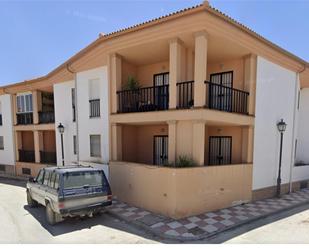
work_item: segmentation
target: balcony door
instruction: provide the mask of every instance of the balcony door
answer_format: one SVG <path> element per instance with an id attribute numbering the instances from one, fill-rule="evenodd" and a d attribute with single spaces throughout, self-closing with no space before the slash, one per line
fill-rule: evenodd
<path id="1" fill-rule="evenodd" d="M 168 136 L 166 135 L 162 135 L 164 136 L 154 136 L 153 141 L 153 164 L 156 165 L 163 165 L 167 163 L 168 161 Z"/>
<path id="2" fill-rule="evenodd" d="M 211 165 L 222 165 L 231 164 L 232 158 L 232 137 L 230 136 L 210 136 L 209 139 L 209 159 L 208 164 Z"/>
<path id="3" fill-rule="evenodd" d="M 214 84 L 210 85 L 209 92 L 210 108 L 215 109 L 231 112 L 232 110 L 232 98 L 233 76 L 233 71 L 228 71 L 230 72 L 226 72 L 211 74 L 210 77 L 210 82 Z"/>
<path id="4" fill-rule="evenodd" d="M 154 92 L 154 103 L 157 109 L 159 110 L 163 110 L 168 109 L 169 91 L 168 84 L 169 86 L 169 72 L 165 72 L 165 73 L 154 74 L 153 78 Z"/>

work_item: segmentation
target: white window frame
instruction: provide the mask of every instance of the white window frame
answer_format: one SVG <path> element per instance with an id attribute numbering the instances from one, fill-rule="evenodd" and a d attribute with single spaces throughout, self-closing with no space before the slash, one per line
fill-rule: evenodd
<path id="1" fill-rule="evenodd" d="M 0 136 L 0 150 L 4 150 L 4 136 Z"/>
<path id="2" fill-rule="evenodd" d="M 33 98 L 32 93 L 26 93 L 22 94 L 18 94 L 16 97 L 16 113 L 29 113 L 33 112 Z M 22 108 L 19 108 L 20 107 Z"/>
<path id="3" fill-rule="evenodd" d="M 89 140 L 90 152 L 90 156 L 93 157 L 97 158 L 101 158 L 102 154 L 101 153 L 101 135 L 97 134 L 93 134 L 89 136 Z M 92 140 L 94 137 L 99 138 L 99 142 L 98 144 L 99 148 L 95 152 L 94 154 L 93 147 L 93 140 Z M 98 153 L 98 154 L 96 153 L 97 151 Z"/>

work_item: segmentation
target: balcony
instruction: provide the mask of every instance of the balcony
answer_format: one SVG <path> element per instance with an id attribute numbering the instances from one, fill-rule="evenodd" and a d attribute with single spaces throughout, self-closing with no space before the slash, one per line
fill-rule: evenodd
<path id="1" fill-rule="evenodd" d="M 19 161 L 22 162 L 35 162 L 35 152 L 33 151 L 23 150 L 19 150 Z"/>
<path id="2" fill-rule="evenodd" d="M 244 114 L 248 115 L 248 99 L 249 93 L 241 90 L 216 84 L 211 82 L 205 81 L 206 87 L 206 102 L 205 107 L 209 109 L 213 109 L 222 111 L 229 112 Z M 183 82 L 177 83 L 177 95 L 178 99 L 177 108 L 180 109 L 188 109 L 194 107 L 194 81 Z"/>
<path id="3" fill-rule="evenodd" d="M 118 105 L 118 113 L 144 112 L 163 110 L 167 110 L 169 107 L 169 85 L 161 85 L 163 86 L 145 87 L 134 90 L 127 90 L 117 91 Z"/>
<path id="4" fill-rule="evenodd" d="M 217 84 L 211 82 L 205 81 L 207 94 L 206 97 L 206 103 L 205 107 L 210 109 L 214 109 L 222 111 L 229 112 L 244 114 L 248 115 L 248 99 L 249 93 L 238 89 Z"/>
<path id="5" fill-rule="evenodd" d="M 93 100 L 89 100 L 89 117 L 92 118 L 96 117 L 100 117 L 100 99 L 91 99 Z"/>
<path id="6" fill-rule="evenodd" d="M 3 124 L 2 119 L 2 114 L 0 114 L 0 126 L 4 125 Z"/>
<path id="7" fill-rule="evenodd" d="M 50 152 L 40 151 L 40 162 L 42 163 L 51 164 L 55 164 L 57 163 L 56 152 Z"/>
<path id="8" fill-rule="evenodd" d="M 55 116 L 54 112 L 41 112 L 37 113 L 39 114 L 39 123 L 41 124 L 54 123 L 55 121 Z"/>
<path id="9" fill-rule="evenodd" d="M 18 113 L 16 114 L 17 118 L 17 124 L 20 125 L 24 125 L 33 124 L 33 114 L 32 112 L 29 112 L 25 113 Z"/>

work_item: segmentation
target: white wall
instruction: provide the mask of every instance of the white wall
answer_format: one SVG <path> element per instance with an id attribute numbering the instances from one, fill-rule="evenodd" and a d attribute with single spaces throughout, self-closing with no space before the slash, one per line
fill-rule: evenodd
<path id="1" fill-rule="evenodd" d="M 297 132 L 296 130 L 297 145 L 295 159 L 295 163 L 300 164 L 306 164 L 302 166 L 297 166 L 293 168 L 293 180 L 297 181 L 304 180 L 309 180 L 309 155 L 308 151 L 309 145 L 309 128 L 308 130 L 309 124 L 309 88 L 303 88 L 300 92 L 299 108 L 298 113 L 297 120 Z"/>
<path id="2" fill-rule="evenodd" d="M 255 123 L 254 146 L 253 189 L 258 189 L 276 185 L 278 171 L 280 136 L 276 124 L 282 117 L 287 124 L 287 128 L 284 134 L 282 162 L 282 184 L 289 182 L 293 143 L 292 139 L 293 133 L 294 110 L 296 98 L 295 93 L 295 87 L 297 83 L 296 73 L 288 70 L 270 62 L 261 57 L 258 57 L 257 64 L 257 77 L 256 100 L 256 114 Z"/>
<path id="3" fill-rule="evenodd" d="M 70 81 L 61 83 L 54 85 L 54 103 L 55 111 L 56 141 L 57 161 L 57 165 L 62 165 L 61 139 L 60 135 L 56 127 L 61 123 L 65 126 L 64 138 L 64 152 L 65 164 L 69 165 L 76 162 L 77 156 L 73 152 L 73 135 L 76 135 L 76 125 L 73 121 L 72 103 L 71 92 L 74 87 L 74 81 Z"/>
<path id="4" fill-rule="evenodd" d="M 100 67 L 95 69 L 94 69 L 77 73 L 77 100 L 79 139 L 80 161 L 83 161 L 97 163 L 109 163 L 109 124 L 108 117 L 109 119 L 108 106 L 108 88 L 107 67 Z M 99 87 L 98 91 L 100 100 L 100 117 L 96 118 L 89 118 L 89 80 L 99 79 Z M 95 134 L 101 135 L 101 158 L 96 158 L 90 157 L 90 135 L 97 135 Z"/>
<path id="5" fill-rule="evenodd" d="M 0 104 L 1 106 L 0 113 L 2 113 L 2 118 L 3 124 L 0 128 L 0 136 L 4 136 L 4 150 L 0 150 L 0 164 L 5 165 L 15 165 L 14 143 L 13 129 L 12 116 L 12 112 L 11 97 L 8 93 L 4 95 L 0 95 Z"/>

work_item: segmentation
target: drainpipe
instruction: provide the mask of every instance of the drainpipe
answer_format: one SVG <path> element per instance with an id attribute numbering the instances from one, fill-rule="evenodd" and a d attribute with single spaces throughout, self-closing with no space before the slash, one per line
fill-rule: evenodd
<path id="1" fill-rule="evenodd" d="M 66 67 L 69 72 L 73 74 L 74 78 L 75 96 L 75 115 L 76 133 L 76 138 L 77 158 L 77 164 L 79 165 L 80 157 L 79 150 L 80 152 L 79 145 L 79 130 L 78 113 L 78 107 L 77 102 L 78 104 L 77 97 L 77 78 L 76 73 L 75 71 L 71 69 L 69 64 L 67 64 Z"/>
<path id="2" fill-rule="evenodd" d="M 294 105 L 293 120 L 292 133 L 292 137 L 291 156 L 290 168 L 289 181 L 289 193 L 293 192 L 292 191 L 293 177 L 293 170 L 295 162 L 295 132 L 296 126 L 295 128 L 296 118 L 296 112 L 300 111 L 298 110 L 297 109 L 298 95 L 298 81 L 300 74 L 301 73 L 306 70 L 306 65 L 304 65 L 304 68 L 300 71 L 296 73 L 295 82 L 294 98 L 295 98 Z"/>

